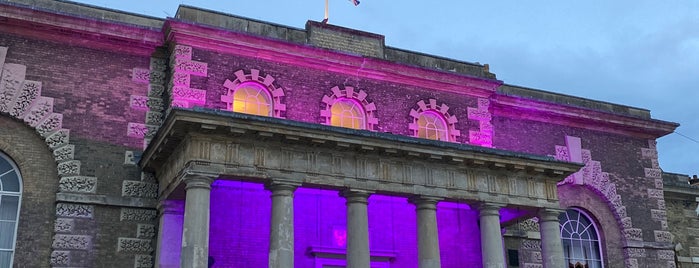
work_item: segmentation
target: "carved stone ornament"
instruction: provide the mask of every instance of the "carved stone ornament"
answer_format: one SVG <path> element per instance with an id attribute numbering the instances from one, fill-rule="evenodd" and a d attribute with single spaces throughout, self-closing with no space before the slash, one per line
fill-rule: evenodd
<path id="1" fill-rule="evenodd" d="M 56 250 L 51 253 L 51 259 L 50 261 L 52 266 L 62 266 L 70 264 L 70 251 L 68 251 Z"/>
<path id="2" fill-rule="evenodd" d="M 95 193 L 96 191 L 97 178 L 93 177 L 79 176 L 72 176 L 68 177 L 61 177 L 59 184 L 59 191 L 64 192 L 70 192 L 91 193 Z"/>
<path id="3" fill-rule="evenodd" d="M 149 253 L 154 250 L 152 246 L 152 239 L 125 238 L 121 237 L 118 240 L 118 244 L 117 251 L 122 252 L 145 253 Z"/>
<path id="4" fill-rule="evenodd" d="M 154 221 L 157 215 L 157 210 L 145 209 L 123 208 L 122 207 L 121 212 L 120 221 L 149 222 Z"/>
<path id="5" fill-rule="evenodd" d="M 153 262 L 153 258 L 151 255 L 147 255 L 137 254 L 135 258 L 134 268 L 149 268 L 153 267 L 154 263 Z"/>
<path id="6" fill-rule="evenodd" d="M 92 205 L 76 204 L 58 203 L 56 206 L 56 215 L 59 217 L 84 218 L 93 218 L 94 206 Z"/>
<path id="7" fill-rule="evenodd" d="M 58 234 L 55 235 L 52 247 L 55 249 L 66 249 L 83 250 L 87 250 L 91 248 L 91 241 L 92 237 L 87 235 L 74 235 Z"/>
<path id="8" fill-rule="evenodd" d="M 62 218 L 57 218 L 56 221 L 54 225 L 54 231 L 57 233 L 70 233 L 73 231 L 74 225 L 74 219 Z"/>
<path id="9" fill-rule="evenodd" d="M 158 192 L 158 184 L 139 181 L 133 181 L 125 180 L 122 184 L 122 196 L 129 197 L 153 198 L 157 198 Z"/>

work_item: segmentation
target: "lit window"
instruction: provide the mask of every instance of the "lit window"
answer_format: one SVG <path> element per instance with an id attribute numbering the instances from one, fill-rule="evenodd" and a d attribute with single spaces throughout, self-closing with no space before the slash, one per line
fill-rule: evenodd
<path id="1" fill-rule="evenodd" d="M 418 125 L 418 129 L 417 136 L 423 138 L 434 140 L 447 141 L 448 137 L 447 127 L 445 122 L 442 116 L 432 111 L 427 111 L 420 114 L 417 121 Z"/>
<path id="2" fill-rule="evenodd" d="M 599 268 L 603 267 L 599 240 L 597 230 L 594 224 L 588 216 L 579 210 L 572 209 L 568 209 L 565 213 L 561 214 L 559 218 L 563 248 L 566 261 L 570 267 Z"/>
<path id="3" fill-rule="evenodd" d="M 10 158 L 0 152 L 0 267 L 12 267 L 16 236 L 21 196 L 21 178 L 18 170 Z"/>
<path id="4" fill-rule="evenodd" d="M 236 112 L 264 116 L 271 116 L 272 104 L 268 91 L 256 83 L 241 83 L 235 90 L 233 97 L 233 111 Z"/>
<path id="5" fill-rule="evenodd" d="M 331 125 L 355 129 L 365 129 L 365 115 L 362 108 L 355 101 L 348 99 L 343 98 L 335 101 L 331 108 Z"/>

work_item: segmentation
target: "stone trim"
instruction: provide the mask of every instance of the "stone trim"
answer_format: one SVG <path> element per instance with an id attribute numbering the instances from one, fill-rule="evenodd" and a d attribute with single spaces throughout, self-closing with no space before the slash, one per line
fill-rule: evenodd
<path id="1" fill-rule="evenodd" d="M 586 149 L 582 149 L 580 137 L 565 136 L 566 146 L 556 145 L 555 150 L 556 153 L 554 157 L 558 160 L 582 163 L 586 165 L 581 170 L 569 176 L 558 185 L 571 184 L 584 185 L 599 194 L 602 199 L 608 204 L 611 211 L 614 214 L 622 232 L 622 237 L 624 237 L 624 242 L 628 245 L 629 241 L 643 241 L 642 229 L 633 228 L 632 219 L 627 215 L 626 208 L 623 204 L 621 196 L 617 192 L 616 185 L 610 181 L 609 173 L 602 171 L 601 162 L 592 159 L 591 151 Z"/>
<path id="2" fill-rule="evenodd" d="M 468 119 L 478 121 L 479 125 L 479 131 L 469 130 L 469 143 L 485 147 L 493 147 L 493 142 L 494 130 L 493 126 L 491 122 L 492 118 L 492 115 L 489 108 L 490 106 L 490 100 L 485 98 L 478 98 L 478 104 L 477 108 L 467 107 Z"/>
<path id="3" fill-rule="evenodd" d="M 355 88 L 350 86 L 346 86 L 342 89 L 337 86 L 331 88 L 331 94 L 323 96 L 322 101 L 325 106 L 323 110 L 320 111 L 321 120 L 321 124 L 327 125 L 331 125 L 331 116 L 332 114 L 331 109 L 336 100 L 342 98 L 351 99 L 357 101 L 362 107 L 366 117 L 366 130 L 370 130 L 372 131 L 376 130 L 378 123 L 378 119 L 376 116 L 376 106 L 373 102 L 369 102 L 366 98 L 368 94 L 363 90 L 355 91 Z"/>
<path id="4" fill-rule="evenodd" d="M 96 177 L 81 176 L 81 161 L 75 159 L 75 145 L 70 143 L 70 130 L 62 127 L 63 114 L 54 111 L 54 98 L 42 96 L 42 82 L 25 80 L 27 67 L 24 65 L 5 62 L 9 47 L 0 47 L 0 70 L 2 71 L 0 83 L 0 114 L 5 115 L 23 122 L 30 127 L 35 129 L 39 136 L 44 138 L 48 149 L 52 152 L 57 165 L 59 180 L 59 194 L 67 192 L 79 192 L 92 193 L 96 192 Z M 83 205 L 68 203 L 57 203 L 55 209 L 57 218 L 54 228 L 53 249 L 61 249 L 52 252 L 50 261 L 52 265 L 71 265 L 71 250 L 89 250 L 92 246 L 92 235 L 72 235 L 73 229 L 73 218 L 93 219 L 94 207 L 90 205 Z"/>
<path id="5" fill-rule="evenodd" d="M 220 97 L 222 102 L 226 103 L 226 110 L 233 111 L 233 94 L 239 85 L 246 82 L 253 82 L 266 89 L 273 103 L 272 104 L 273 112 L 272 116 L 278 118 L 285 118 L 286 106 L 283 102 L 283 98 L 285 93 L 283 88 L 275 84 L 275 78 L 268 74 L 263 76 L 260 74 L 260 70 L 254 69 L 250 69 L 249 73 L 242 69 L 234 72 L 235 79 L 232 81 L 227 78 L 223 85 L 227 90 L 225 94 Z"/>
<path id="6" fill-rule="evenodd" d="M 457 140 L 460 136 L 460 131 L 455 127 L 458 120 L 455 116 L 450 114 L 448 110 L 449 108 L 446 104 L 442 103 L 443 104 L 438 105 L 436 99 L 430 99 L 426 101 L 421 99 L 417 104 L 418 109 L 411 109 L 410 115 L 413 119 L 413 122 L 409 124 L 409 128 L 411 131 L 413 137 L 418 137 L 418 128 L 419 130 L 418 121 L 419 117 L 422 113 L 430 111 L 434 112 L 442 116 L 447 126 L 448 137 L 448 141 L 457 142 Z"/>

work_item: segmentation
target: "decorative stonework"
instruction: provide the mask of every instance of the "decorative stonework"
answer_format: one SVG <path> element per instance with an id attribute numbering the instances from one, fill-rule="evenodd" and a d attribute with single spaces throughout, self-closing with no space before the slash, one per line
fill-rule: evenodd
<path id="1" fill-rule="evenodd" d="M 57 218 L 54 225 L 54 231 L 57 233 L 70 233 L 73 231 L 74 223 L 74 219 L 62 218 Z"/>
<path id="2" fill-rule="evenodd" d="M 78 204 L 58 203 L 56 207 L 56 215 L 59 217 L 84 218 L 93 218 L 94 206 L 90 205 Z"/>
<path id="3" fill-rule="evenodd" d="M 667 221 L 667 215 L 666 206 L 664 198 L 662 172 L 658 165 L 656 142 L 655 140 L 648 140 L 648 148 L 641 148 L 641 157 L 645 160 L 644 163 L 650 163 L 650 166 L 644 166 L 644 175 L 646 179 L 653 182 L 653 188 L 647 188 L 648 197 L 651 198 L 651 204 L 653 199 L 658 200 L 655 202 L 657 205 L 657 209 L 653 209 L 651 205 L 651 220 L 658 222 L 660 226 L 660 231 L 666 231 L 669 229 Z M 658 237 L 656 232 L 656 242 L 663 242 L 667 239 L 663 237 Z"/>
<path id="4" fill-rule="evenodd" d="M 138 224 L 137 231 L 137 238 L 146 239 L 151 239 L 155 237 L 156 232 L 155 225 L 149 224 Z"/>
<path id="5" fill-rule="evenodd" d="M 468 118 L 479 122 L 479 130 L 477 131 L 469 130 L 469 143 L 485 147 L 493 147 L 492 141 L 494 133 L 494 129 L 491 122 L 492 118 L 491 112 L 489 110 L 490 100 L 483 98 L 478 98 L 478 108 L 469 107 L 467 108 Z"/>
<path id="6" fill-rule="evenodd" d="M 609 173 L 602 171 L 601 162 L 592 159 L 591 151 L 586 149 L 582 149 L 580 137 L 565 136 L 566 146 L 555 145 L 556 156 L 554 157 L 558 160 L 581 163 L 585 165 L 581 170 L 571 175 L 558 184 L 571 184 L 584 185 L 596 192 L 607 202 L 610 207 L 611 211 L 615 214 L 623 233 L 623 235 L 627 240 L 638 241 L 642 241 L 642 229 L 633 228 L 633 224 L 631 218 L 627 216 L 626 208 L 623 204 L 621 196 L 617 192 L 617 188 L 615 184 L 611 182 Z"/>
<path id="7" fill-rule="evenodd" d="M 528 239 L 522 241 L 521 248 L 527 250 L 536 250 L 541 251 L 541 241 L 539 240 L 528 240 Z"/>
<path id="8" fill-rule="evenodd" d="M 543 268 L 543 264 L 537 263 L 526 263 L 522 266 L 525 268 Z"/>
<path id="9" fill-rule="evenodd" d="M 87 250 L 91 248 L 91 241 L 92 237 L 87 235 L 70 235 L 58 234 L 54 236 L 54 240 L 52 246 L 55 249 L 64 249 L 83 250 Z"/>
<path id="10" fill-rule="evenodd" d="M 272 99 L 273 117 L 280 118 L 285 118 L 284 112 L 286 111 L 286 106 L 283 102 L 283 98 L 285 95 L 284 89 L 275 84 L 275 79 L 269 75 L 261 76 L 259 70 L 255 69 L 251 69 L 249 74 L 243 70 L 239 70 L 234 73 L 235 79 L 232 81 L 228 79 L 225 81 L 223 86 L 227 89 L 224 95 L 221 96 L 221 101 L 227 104 L 227 110 L 232 111 L 233 107 L 233 94 L 240 84 L 247 82 L 253 82 L 258 84 L 268 91 Z"/>
<path id="11" fill-rule="evenodd" d="M 153 267 L 154 263 L 153 262 L 153 258 L 151 255 L 147 255 L 137 254 L 135 258 L 134 268 L 149 268 Z"/>
<path id="12" fill-rule="evenodd" d="M 460 132 L 455 126 L 458 121 L 456 116 L 450 114 L 448 110 L 449 108 L 446 104 L 442 103 L 443 104 L 438 105 L 436 99 L 429 99 L 428 101 L 422 100 L 417 103 L 418 109 L 411 109 L 410 115 L 413 119 L 413 122 L 409 124 L 409 128 L 412 132 L 414 137 L 418 137 L 418 121 L 420 114 L 430 111 L 434 112 L 442 116 L 447 126 L 448 136 L 449 134 L 448 140 L 452 142 L 457 142 L 457 140 L 460 136 Z"/>
<path id="13" fill-rule="evenodd" d="M 157 215 L 157 211 L 155 210 L 145 209 L 123 208 L 122 207 L 121 212 L 120 220 L 123 221 L 147 222 L 151 222 L 154 221 Z"/>
<path id="14" fill-rule="evenodd" d="M 96 193 L 96 188 L 97 178 L 93 177 L 79 176 L 72 176 L 70 177 L 64 177 L 60 179 L 59 186 L 59 191 L 64 192 L 70 192 L 91 193 Z"/>
<path id="15" fill-rule="evenodd" d="M 534 219 L 528 219 L 523 221 L 518 224 L 518 228 L 523 231 L 532 232 L 538 232 L 540 231 L 539 226 L 539 222 Z"/>
<path id="16" fill-rule="evenodd" d="M 149 253 L 153 251 L 152 240 L 150 239 L 126 238 L 120 237 L 118 240 L 118 244 L 117 251 L 121 252 L 138 253 Z"/>
<path id="17" fill-rule="evenodd" d="M 52 152 L 57 163 L 57 169 L 60 179 L 59 190 L 62 191 L 94 193 L 97 178 L 80 176 L 80 161 L 75 159 L 75 146 L 70 143 L 70 130 L 63 128 L 63 114 L 54 111 L 54 98 L 42 96 L 42 82 L 25 80 L 27 67 L 19 64 L 5 63 L 8 47 L 0 47 L 0 69 L 3 73 L 0 77 L 0 114 L 5 114 L 26 124 L 34 129 L 44 139 L 47 146 Z M 90 236 L 73 236 L 66 234 L 73 231 L 73 220 L 67 218 L 93 218 L 94 207 L 90 205 L 59 203 L 55 207 L 57 218 L 54 227 L 55 233 L 61 233 L 54 236 L 53 246 L 57 249 L 88 249 L 91 240 Z M 57 266 L 70 266 L 70 251 L 57 250 L 51 253 L 51 264 Z"/>
<path id="18" fill-rule="evenodd" d="M 155 183 L 151 183 L 139 181 L 131 181 L 125 180 L 122 184 L 122 196 L 129 197 L 153 198 L 157 198 L 158 190 L 158 185 Z"/>
<path id="19" fill-rule="evenodd" d="M 150 62 L 149 69 L 141 68 L 134 68 L 132 71 L 132 80 L 137 83 L 148 84 L 148 92 L 146 96 L 140 95 L 131 95 L 130 100 L 130 106 L 132 111 L 146 111 L 146 116 L 143 122 L 129 122 L 127 125 L 127 136 L 143 140 L 143 148 L 145 149 L 154 134 L 162 123 L 162 119 L 164 107 L 163 95 L 165 91 L 167 60 L 163 58 L 159 58 L 151 57 Z"/>
<path id="20" fill-rule="evenodd" d="M 644 258 L 647 256 L 646 251 L 646 249 L 642 248 L 626 248 L 625 251 L 625 255 L 626 257 L 635 258 Z"/>
<path id="21" fill-rule="evenodd" d="M 70 251 L 68 251 L 56 250 L 51 253 L 51 258 L 50 262 L 52 266 L 62 266 L 69 265 L 70 263 Z"/>
<path id="22" fill-rule="evenodd" d="M 332 116 L 331 108 L 337 99 L 351 99 L 356 101 L 361 104 L 366 116 L 366 130 L 376 130 L 376 126 L 378 125 L 378 119 L 376 116 L 376 106 L 373 102 L 369 102 L 366 98 L 368 94 L 363 90 L 355 91 L 355 87 L 346 86 L 342 89 L 336 86 L 331 89 L 332 94 L 323 96 L 322 101 L 325 107 L 321 112 L 322 124 L 329 125 L 331 124 L 331 114 Z"/>
<path id="23" fill-rule="evenodd" d="M 127 135 L 128 137 L 141 138 L 145 138 L 148 133 L 148 129 L 146 125 L 141 123 L 128 123 L 127 128 Z"/>

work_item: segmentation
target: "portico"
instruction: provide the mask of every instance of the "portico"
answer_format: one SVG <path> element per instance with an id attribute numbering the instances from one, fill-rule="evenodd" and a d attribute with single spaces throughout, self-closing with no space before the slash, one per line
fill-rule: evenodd
<path id="1" fill-rule="evenodd" d="M 160 230 L 178 230 L 171 225 L 176 219 L 167 205 L 184 200 L 183 228 L 180 247 L 160 241 L 178 241 L 173 238 L 159 237 L 158 259 L 174 250 L 180 251 L 181 267 L 205 267 L 208 255 L 210 219 L 218 216 L 210 210 L 211 184 L 216 181 L 240 181 L 250 184 L 264 185 L 271 196 L 269 227 L 268 263 L 270 267 L 294 267 L 295 256 L 305 254 L 294 250 L 295 217 L 304 213 L 295 209 L 295 192 L 305 188 L 336 192 L 345 200 L 346 249 L 339 252 L 326 251 L 321 254 L 343 257 L 347 267 L 374 267 L 374 261 L 383 258 L 403 258 L 403 255 L 382 254 L 372 247 L 380 243 L 370 239 L 369 209 L 374 196 L 404 198 L 412 204 L 417 253 L 417 268 L 441 267 L 438 221 L 439 203 L 462 204 L 478 215 L 482 263 L 484 267 L 505 267 L 500 226 L 521 217 L 542 216 L 542 240 L 546 267 L 559 267 L 553 264 L 562 258 L 560 239 L 550 223 L 558 207 L 556 183 L 579 169 L 579 165 L 554 160 L 550 158 L 453 143 L 427 140 L 376 132 L 362 131 L 218 111 L 173 109 L 141 160 L 142 168 L 155 172 L 159 182 L 162 207 Z"/>

